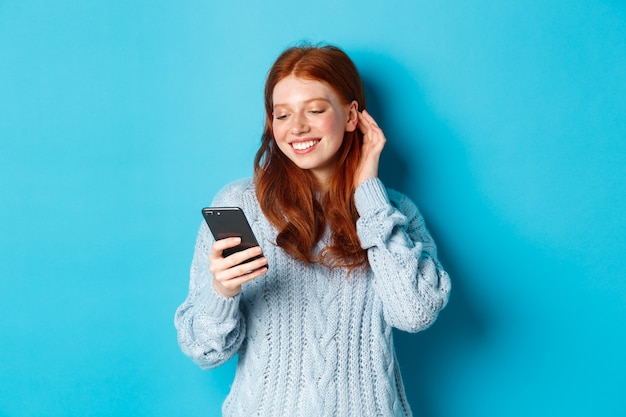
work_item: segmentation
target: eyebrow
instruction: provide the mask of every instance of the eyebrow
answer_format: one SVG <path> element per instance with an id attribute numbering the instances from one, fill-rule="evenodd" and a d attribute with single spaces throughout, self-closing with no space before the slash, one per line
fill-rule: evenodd
<path id="1" fill-rule="evenodd" d="M 327 99 L 323 97 L 316 97 L 318 98 L 314 98 L 306 100 L 302 103 L 306 104 L 316 101 L 323 101 L 328 103 L 332 103 Z M 288 104 L 276 103 L 278 104 L 274 104 L 272 108 L 281 107 L 286 107 L 290 105 Z"/>

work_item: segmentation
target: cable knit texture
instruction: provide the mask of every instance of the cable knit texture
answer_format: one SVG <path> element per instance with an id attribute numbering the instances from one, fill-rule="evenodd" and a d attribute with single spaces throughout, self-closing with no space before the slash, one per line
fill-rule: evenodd
<path id="1" fill-rule="evenodd" d="M 330 270 L 320 265 L 307 266 L 291 257 L 275 244 L 277 232 L 263 216 L 250 179 L 233 182 L 219 192 L 211 205 L 218 206 L 237 206 L 243 209 L 269 262 L 269 271 L 263 276 L 244 285 L 240 294 L 231 298 L 223 298 L 213 289 L 208 257 L 214 240 L 206 224 L 201 223 L 190 273 L 189 295 L 174 315 L 179 343 L 184 353 L 204 369 L 217 367 L 238 354 L 237 372 L 231 390 L 223 406 L 223 416 L 328 416 L 411 416 L 393 347 L 392 327 L 412 332 L 420 331 L 431 325 L 448 300 L 450 280 L 437 259 L 435 245 L 416 206 L 405 196 L 392 190 L 386 190 L 379 179 L 366 180 L 355 192 L 355 202 L 359 215 L 357 230 L 362 246 L 367 249 L 370 267 L 366 272 L 348 277 L 345 269 Z M 327 234 L 317 246 L 318 251 L 329 243 Z"/>

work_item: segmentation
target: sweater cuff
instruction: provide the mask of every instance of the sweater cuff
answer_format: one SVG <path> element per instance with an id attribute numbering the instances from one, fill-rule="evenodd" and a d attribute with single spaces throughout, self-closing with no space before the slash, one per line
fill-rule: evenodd
<path id="1" fill-rule="evenodd" d="M 366 180 L 359 185 L 355 191 L 354 199 L 357 210 L 360 216 L 362 216 L 369 212 L 389 205 L 389 199 L 385 188 L 382 182 L 379 178 L 372 178 Z"/>
<path id="2" fill-rule="evenodd" d="M 212 282 L 204 288 L 203 294 L 199 297 L 199 301 L 204 307 L 205 314 L 210 317 L 214 318 L 219 321 L 223 321 L 231 319 L 236 319 L 239 313 L 239 304 L 241 296 L 240 293 L 233 297 L 224 297 L 217 293 L 214 288 Z"/>

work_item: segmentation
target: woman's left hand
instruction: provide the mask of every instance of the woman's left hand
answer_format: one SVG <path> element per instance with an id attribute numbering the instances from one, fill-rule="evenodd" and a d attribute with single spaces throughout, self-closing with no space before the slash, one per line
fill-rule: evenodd
<path id="1" fill-rule="evenodd" d="M 382 131 L 370 114 L 364 110 L 358 113 L 358 127 L 363 134 L 363 142 L 361 160 L 359 167 L 355 175 L 355 184 L 357 187 L 365 180 L 378 177 L 378 169 L 380 156 L 386 142 L 386 139 Z"/>

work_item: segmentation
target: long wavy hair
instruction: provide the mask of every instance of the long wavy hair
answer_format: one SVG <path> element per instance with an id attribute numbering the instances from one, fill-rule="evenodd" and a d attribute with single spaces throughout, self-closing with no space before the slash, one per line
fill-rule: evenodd
<path id="1" fill-rule="evenodd" d="M 320 193 L 320 187 L 312 173 L 297 166 L 279 149 L 275 142 L 272 128 L 273 112 L 273 92 L 277 83 L 287 76 L 293 75 L 300 78 L 325 82 L 347 104 L 357 100 L 359 112 L 365 109 L 365 96 L 360 76 L 353 62 L 341 49 L 331 45 L 315 46 L 307 45 L 289 48 L 278 57 L 268 74 L 265 86 L 265 104 L 266 118 L 261 144 L 254 161 L 254 178 L 257 196 L 262 212 L 279 232 L 275 243 L 291 255 L 307 264 L 320 263 L 330 268 L 346 267 L 351 271 L 368 266 L 367 253 L 361 246 L 356 230 L 357 213 L 353 197 L 355 189 L 354 176 L 361 158 L 362 134 L 358 128 L 351 132 L 345 132 L 342 144 L 339 150 L 336 169 L 329 182 L 325 193 Z M 314 250 L 328 226 L 330 233 L 330 244 L 316 254 Z"/>

